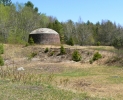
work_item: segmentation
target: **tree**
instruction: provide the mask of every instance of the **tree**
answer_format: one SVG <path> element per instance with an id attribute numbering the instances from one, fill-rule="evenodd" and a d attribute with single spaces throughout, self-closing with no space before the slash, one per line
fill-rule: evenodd
<path id="1" fill-rule="evenodd" d="M 46 14 L 43 13 L 39 15 L 40 19 L 39 17 L 40 28 L 41 27 L 43 28 L 48 27 L 49 23 L 50 23 L 48 15 L 47 17 Z"/>
<path id="2" fill-rule="evenodd" d="M 60 49 L 60 55 L 62 55 L 66 53 L 63 45 L 62 45 Z"/>
<path id="3" fill-rule="evenodd" d="M 29 0 L 26 4 L 25 2 L 25 6 L 29 7 L 33 9 L 34 8 L 34 4 L 30 1 Z"/>
<path id="4" fill-rule="evenodd" d="M 36 6 L 34 9 L 35 12 L 38 12 L 38 8 Z"/>
<path id="5" fill-rule="evenodd" d="M 37 14 L 38 12 L 38 7 L 35 7 L 34 9 L 34 5 L 31 1 L 27 1 L 29 2 L 25 3 L 25 6 L 30 8 L 33 9 Z"/>
<path id="6" fill-rule="evenodd" d="M 68 41 L 68 45 L 74 46 L 74 41 L 72 37 L 70 37 L 70 39 Z"/>
<path id="7" fill-rule="evenodd" d="M 11 7 L 9 6 L 5 6 L 1 4 L 0 7 L 0 38 L 1 42 L 7 42 L 8 35 L 10 28 L 10 23 L 8 22 L 10 22 L 9 18 L 10 20 L 10 15 L 11 15 L 10 11 Z"/>
<path id="8" fill-rule="evenodd" d="M 30 45 L 34 45 L 34 41 L 32 37 L 29 38 L 29 43 Z"/>
<path id="9" fill-rule="evenodd" d="M 102 56 L 99 52 L 96 52 L 93 56 L 92 60 L 94 61 L 99 59 L 103 57 Z"/>
<path id="10" fill-rule="evenodd" d="M 52 29 L 59 33 L 60 37 L 60 40 L 63 44 L 64 40 L 63 27 L 61 23 L 56 19 L 54 22 L 50 22 L 47 27 Z"/>
<path id="11" fill-rule="evenodd" d="M 81 60 L 81 54 L 76 50 L 75 50 L 72 55 L 72 60 L 76 61 L 77 62 Z"/>
<path id="12" fill-rule="evenodd" d="M 77 36 L 79 44 L 82 45 L 86 45 L 93 44 L 94 40 L 93 39 L 93 34 L 90 28 L 85 24 L 81 23 L 77 23 L 76 28 L 77 32 L 78 36 L 77 34 L 78 38 Z"/>
<path id="13" fill-rule="evenodd" d="M 75 27 L 76 27 L 74 22 L 71 20 L 69 20 L 65 23 L 63 23 L 63 27 L 64 35 L 64 41 L 67 43 L 69 41 L 70 37 L 74 37 L 73 41 L 74 39 L 75 43 L 77 40 L 76 39 L 77 35 L 76 37 L 76 31 Z"/>
<path id="14" fill-rule="evenodd" d="M 111 45 L 113 40 L 116 35 L 115 36 L 116 32 L 116 28 L 114 24 L 113 26 L 113 23 L 110 21 L 109 20 L 107 21 L 102 20 L 102 22 L 99 29 L 98 40 L 96 41 L 101 41 L 99 42 L 103 45 Z"/>
<path id="15" fill-rule="evenodd" d="M 0 4 L 3 4 L 5 6 L 11 6 L 12 4 L 11 0 L 0 0 Z"/>
<path id="16" fill-rule="evenodd" d="M 119 50 L 121 48 L 123 48 L 123 40 L 120 38 L 115 38 L 113 42 L 113 46 Z"/>

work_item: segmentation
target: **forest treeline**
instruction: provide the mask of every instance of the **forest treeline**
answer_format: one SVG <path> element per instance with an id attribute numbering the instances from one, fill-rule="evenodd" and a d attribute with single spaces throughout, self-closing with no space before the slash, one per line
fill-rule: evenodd
<path id="1" fill-rule="evenodd" d="M 74 44 L 81 45 L 104 45 L 108 46 L 113 45 L 118 48 L 122 47 L 123 45 L 123 28 L 121 25 L 117 25 L 114 21 L 114 23 L 109 20 L 103 20 L 100 22 L 98 22 L 95 24 L 89 21 L 85 22 L 82 21 L 80 17 L 78 21 L 79 22 L 74 22 L 71 20 L 67 20 L 66 22 L 62 22 L 58 21 L 56 17 L 51 16 L 47 16 L 47 15 L 43 13 L 39 13 L 38 8 L 34 6 L 34 5 L 32 2 L 28 1 L 27 3 L 23 4 L 18 3 L 14 4 L 10 1 L 12 0 L 0 0 L 0 42 L 5 43 L 14 43 L 18 44 L 23 43 L 27 43 L 28 41 L 28 37 L 29 33 L 35 29 L 40 28 L 51 28 L 55 30 L 59 33 L 60 37 L 62 43 L 69 43 L 70 40 L 74 41 Z"/>

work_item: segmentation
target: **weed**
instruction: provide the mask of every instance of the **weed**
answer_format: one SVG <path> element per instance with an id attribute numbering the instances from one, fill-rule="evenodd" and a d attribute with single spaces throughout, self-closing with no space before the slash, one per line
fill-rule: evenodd
<path id="1" fill-rule="evenodd" d="M 91 65 L 93 63 L 93 59 L 90 59 L 89 62 Z"/>
<path id="2" fill-rule="evenodd" d="M 68 84 L 69 80 L 68 78 L 67 78 L 63 80 L 64 86 L 66 86 Z"/>
<path id="3" fill-rule="evenodd" d="M 26 47 L 30 45 L 29 43 L 26 43 L 25 46 Z"/>
<path id="4" fill-rule="evenodd" d="M 46 53 L 50 50 L 48 48 L 45 48 L 44 52 Z"/>
<path id="5" fill-rule="evenodd" d="M 87 55 L 90 55 L 90 52 L 87 52 Z"/>
<path id="6" fill-rule="evenodd" d="M 51 51 L 49 55 L 49 56 L 53 56 L 54 55 L 54 51 Z"/>
<path id="7" fill-rule="evenodd" d="M 28 60 L 30 60 L 36 56 L 37 54 L 38 53 L 34 52 L 29 55 Z"/>
<path id="8" fill-rule="evenodd" d="M 51 74 L 49 75 L 48 76 L 48 82 L 52 82 L 54 78 L 54 76 L 55 75 Z"/>

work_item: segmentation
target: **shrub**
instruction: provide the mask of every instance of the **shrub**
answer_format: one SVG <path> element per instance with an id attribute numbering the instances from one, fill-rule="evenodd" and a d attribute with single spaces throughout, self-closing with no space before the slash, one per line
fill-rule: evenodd
<path id="1" fill-rule="evenodd" d="M 29 46 L 29 43 L 27 43 L 26 42 L 25 47 Z"/>
<path id="2" fill-rule="evenodd" d="M 0 58 L 0 66 L 3 66 L 4 65 L 4 61 L 1 55 Z"/>
<path id="3" fill-rule="evenodd" d="M 30 45 L 34 45 L 34 41 L 32 37 L 29 38 L 29 43 Z"/>
<path id="4" fill-rule="evenodd" d="M 90 52 L 87 52 L 87 55 L 90 55 Z"/>
<path id="5" fill-rule="evenodd" d="M 60 49 L 60 54 L 62 55 L 66 53 L 63 45 L 62 45 Z"/>
<path id="6" fill-rule="evenodd" d="M 98 41 L 96 45 L 99 46 L 100 46 L 100 42 Z"/>
<path id="7" fill-rule="evenodd" d="M 102 55 L 98 53 L 100 52 L 96 52 L 93 57 L 93 61 L 97 60 L 101 58 L 102 58 Z"/>
<path id="8" fill-rule="evenodd" d="M 50 50 L 48 48 L 45 48 L 44 52 L 46 53 Z"/>
<path id="9" fill-rule="evenodd" d="M 49 56 L 53 56 L 54 55 L 54 51 L 50 52 Z"/>
<path id="10" fill-rule="evenodd" d="M 76 50 L 75 50 L 72 55 L 72 60 L 76 61 L 77 62 L 81 60 L 81 56 L 79 52 Z"/>
<path id="11" fill-rule="evenodd" d="M 89 61 L 91 65 L 93 63 L 93 59 L 91 59 Z"/>
<path id="12" fill-rule="evenodd" d="M 4 48 L 2 43 L 0 46 L 0 54 L 3 54 L 4 52 Z"/>
<path id="13" fill-rule="evenodd" d="M 28 58 L 30 60 L 36 56 L 37 54 L 38 53 L 34 52 L 30 54 Z"/>
<path id="14" fill-rule="evenodd" d="M 31 55 L 32 58 L 36 56 L 38 54 L 35 52 L 34 51 Z"/>

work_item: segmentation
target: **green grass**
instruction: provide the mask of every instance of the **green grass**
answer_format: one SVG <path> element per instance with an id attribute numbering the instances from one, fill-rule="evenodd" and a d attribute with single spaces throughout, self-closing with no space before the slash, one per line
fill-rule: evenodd
<path id="1" fill-rule="evenodd" d="M 64 72 L 60 74 L 55 74 L 58 76 L 63 76 L 66 77 L 64 76 L 68 77 L 66 76 L 71 77 L 81 77 L 90 76 L 97 75 L 91 71 L 91 68 L 85 69 L 80 69 L 82 68 L 78 69 L 72 69 L 74 70 Z"/>
<path id="2" fill-rule="evenodd" d="M 112 66 L 95 66 L 97 67 L 83 68 L 71 68 L 71 70 L 69 69 L 65 71 L 64 72 L 59 74 L 54 74 L 57 76 L 63 76 L 78 77 L 82 77 L 83 75 L 83 77 L 87 76 L 91 76 L 106 75 L 113 75 L 118 72 L 122 70 L 123 70 L 123 68 Z"/>
<path id="3" fill-rule="evenodd" d="M 109 99 L 101 98 L 97 96 L 98 97 L 92 97 L 88 95 L 89 94 L 83 91 L 81 92 L 80 93 L 76 91 L 77 92 L 72 92 L 71 90 L 67 90 L 61 89 L 56 86 L 56 84 L 52 84 L 56 81 L 56 78 L 61 78 L 61 76 L 64 77 L 68 76 L 70 78 L 67 80 L 72 79 L 72 77 L 80 78 L 78 77 L 89 77 L 98 75 L 98 73 L 95 73 L 95 70 L 98 68 L 87 68 L 83 69 L 77 68 L 79 69 L 74 68 L 70 69 L 72 70 L 68 69 L 60 74 L 54 74 L 56 73 L 50 74 L 44 74 L 28 73 L 28 70 L 24 72 L 23 71 L 21 72 L 14 71 L 13 69 L 1 70 L 0 79 L 0 100 L 111 100 Z M 98 70 L 100 70 L 99 68 Z"/>
<path id="4" fill-rule="evenodd" d="M 104 46 L 96 46 L 95 47 L 91 47 L 87 48 L 90 49 L 100 51 L 104 51 L 115 52 L 116 48 L 115 50 L 113 47 L 106 46 L 108 47 Z"/>
<path id="5" fill-rule="evenodd" d="M 123 77 L 121 76 L 113 75 L 115 76 L 109 76 L 107 79 L 110 83 L 115 84 L 119 84 L 123 83 Z"/>
<path id="6" fill-rule="evenodd" d="M 48 85 L 42 85 L 44 84 L 37 86 L 37 85 L 21 84 L 17 82 L 12 83 L 11 81 L 1 80 L 0 78 L 0 100 L 102 100 L 104 99 L 100 99 L 96 97 L 95 98 L 90 97 L 85 93 L 75 93 L 68 91 L 63 90 L 56 88 L 52 87 L 54 86 Z"/>
<path id="7" fill-rule="evenodd" d="M 111 85 L 122 84 L 123 82 L 123 76 L 122 72 L 123 68 L 122 67 L 106 66 L 92 66 L 94 67 L 82 68 L 69 68 L 63 67 L 66 69 L 62 72 L 58 73 L 53 73 L 49 74 L 45 72 L 41 73 L 37 73 L 32 71 L 30 73 L 27 68 L 25 71 L 21 71 L 19 72 L 10 68 L 0 70 L 1 74 L 0 72 L 0 100 L 113 100 L 113 97 L 107 96 L 102 98 L 102 96 L 98 95 L 94 95 L 94 97 L 91 97 L 90 93 L 86 91 L 82 90 L 83 91 L 78 91 L 78 90 L 73 92 L 72 89 L 74 89 L 74 87 L 70 88 L 68 89 L 70 90 L 64 89 L 65 88 L 71 84 L 75 84 L 76 82 L 81 85 L 80 86 L 75 88 L 83 88 L 82 85 L 88 83 L 90 84 L 89 87 L 87 86 L 88 90 L 89 89 L 91 85 L 96 89 L 96 85 L 98 90 L 98 87 L 99 89 L 98 85 L 103 87 L 108 86 L 110 87 Z M 59 86 L 63 86 L 64 87 L 62 88 L 57 87 Z M 116 100 L 119 99 L 119 97 L 116 97 Z M 60 85 L 60 80 L 62 80 L 62 82 Z M 59 84 L 55 84 L 56 81 Z M 82 84 L 83 80 L 85 80 L 84 83 L 83 82 Z M 66 82 L 67 82 L 65 85 L 63 84 Z M 95 91 L 96 93 L 97 91 L 97 90 Z M 94 86 L 92 85 L 95 84 Z"/>

